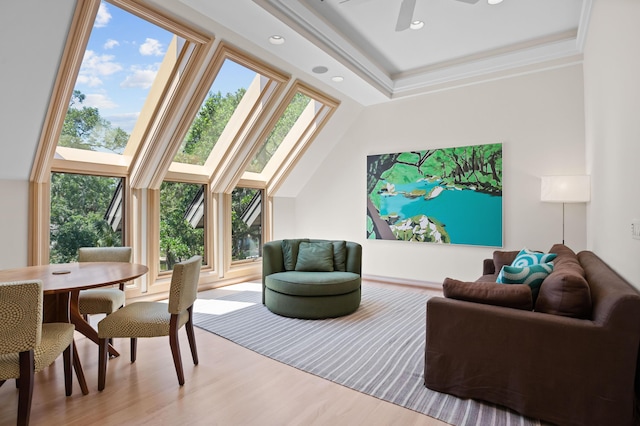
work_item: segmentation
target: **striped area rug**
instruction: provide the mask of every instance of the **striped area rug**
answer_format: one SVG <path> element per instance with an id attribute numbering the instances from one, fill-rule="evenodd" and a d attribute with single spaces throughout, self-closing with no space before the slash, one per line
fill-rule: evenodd
<path id="1" fill-rule="evenodd" d="M 270 358 L 353 389 L 455 425 L 541 425 L 539 421 L 526 418 L 512 411 L 489 404 L 455 397 L 430 390 L 423 385 L 426 302 L 429 296 L 413 292 L 377 287 L 363 287 L 361 307 L 353 314 L 341 318 L 322 320 L 306 320 L 286 318 L 272 313 L 261 303 L 260 284 L 253 284 L 254 288 L 240 287 L 238 291 L 227 288 L 212 290 L 212 300 L 198 300 L 195 307 L 194 325 Z"/>

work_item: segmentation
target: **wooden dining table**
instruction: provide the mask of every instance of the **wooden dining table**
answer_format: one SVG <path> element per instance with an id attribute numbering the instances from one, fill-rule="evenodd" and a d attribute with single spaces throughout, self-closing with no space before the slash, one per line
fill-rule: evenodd
<path id="1" fill-rule="evenodd" d="M 118 284 L 140 277 L 148 272 L 148 268 L 140 264 L 120 262 L 82 262 L 77 263 L 53 264 L 23 267 L 14 269 L 0 270 L 0 282 L 35 280 L 41 280 L 43 284 L 44 303 L 43 308 L 43 318 L 45 322 L 68 322 L 73 323 L 78 331 L 94 342 L 98 344 L 98 332 L 84 318 L 79 311 L 79 291 Z M 74 345 L 73 364 L 83 394 L 87 394 L 88 390 L 78 355 Z M 109 352 L 111 356 L 119 356 L 118 352 L 109 344 Z"/>

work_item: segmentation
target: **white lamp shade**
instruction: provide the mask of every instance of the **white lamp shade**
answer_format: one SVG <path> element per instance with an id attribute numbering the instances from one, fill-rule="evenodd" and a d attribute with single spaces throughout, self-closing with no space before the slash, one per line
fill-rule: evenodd
<path id="1" fill-rule="evenodd" d="M 570 203 L 575 203 L 586 202 L 590 200 L 590 177 L 583 175 L 574 175 L 572 176 L 543 176 L 541 179 L 541 201 L 547 202 Z"/>

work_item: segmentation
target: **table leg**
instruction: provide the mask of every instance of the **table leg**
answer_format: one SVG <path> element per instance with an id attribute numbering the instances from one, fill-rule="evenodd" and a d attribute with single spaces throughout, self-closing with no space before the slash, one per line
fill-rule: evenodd
<path id="1" fill-rule="evenodd" d="M 77 331 L 84 335 L 98 345 L 99 340 L 97 331 L 84 319 L 79 310 L 79 291 L 71 291 L 70 314 L 70 320 L 75 326 Z M 109 343 L 108 348 L 109 356 L 116 357 L 120 355 L 118 351 Z"/>
<path id="2" fill-rule="evenodd" d="M 83 395 L 87 395 L 89 392 L 81 365 L 79 357 L 76 346 L 74 343 L 73 348 L 73 363 L 74 369 L 80 385 Z"/>

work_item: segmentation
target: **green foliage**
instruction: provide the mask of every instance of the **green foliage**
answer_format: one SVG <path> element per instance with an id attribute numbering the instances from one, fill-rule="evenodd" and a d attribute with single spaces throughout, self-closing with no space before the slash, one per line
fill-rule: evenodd
<path id="1" fill-rule="evenodd" d="M 443 184 L 461 187 L 474 187 L 477 191 L 498 195 L 502 194 L 502 144 L 488 144 L 484 145 L 440 149 L 423 164 L 421 168 L 422 173 L 442 179 Z"/>
<path id="2" fill-rule="evenodd" d="M 240 88 L 236 93 L 228 93 L 224 96 L 219 92 L 209 94 L 193 122 L 174 161 L 188 164 L 203 165 L 220 137 L 223 131 L 244 95 L 246 91 L 244 88 Z"/>
<path id="3" fill-rule="evenodd" d="M 285 138 L 309 103 L 311 99 L 305 95 L 298 92 L 294 96 L 265 142 L 246 170 L 250 172 L 261 173 L 264 168 Z"/>
<path id="4" fill-rule="evenodd" d="M 53 173 L 51 179 L 50 243 L 50 263 L 65 263 L 77 260 L 77 248 L 85 246 L 122 246 L 122 236 L 120 231 L 114 231 L 103 217 L 106 212 L 119 182 L 119 178 L 111 178 L 59 173 Z"/>
<path id="5" fill-rule="evenodd" d="M 172 270 L 174 264 L 185 260 L 194 255 L 204 256 L 204 228 L 194 228 L 185 218 L 185 214 L 199 191 L 203 189 L 201 185 L 164 181 L 160 189 L 160 244 L 161 270 Z"/>
<path id="6" fill-rule="evenodd" d="M 86 150 L 106 152 L 123 153 L 129 138 L 129 134 L 119 127 L 114 128 L 109 121 L 101 117 L 98 109 L 94 107 L 88 107 L 86 106 L 79 108 L 85 100 L 85 95 L 78 90 L 74 90 L 67 112 L 58 144 L 59 146 Z"/>
<path id="7" fill-rule="evenodd" d="M 260 255 L 262 244 L 262 233 L 261 216 L 253 223 L 247 224 L 242 218 L 254 199 L 262 196 L 262 191 L 255 189 L 238 187 L 231 193 L 232 203 L 232 260 L 242 260 Z"/>

